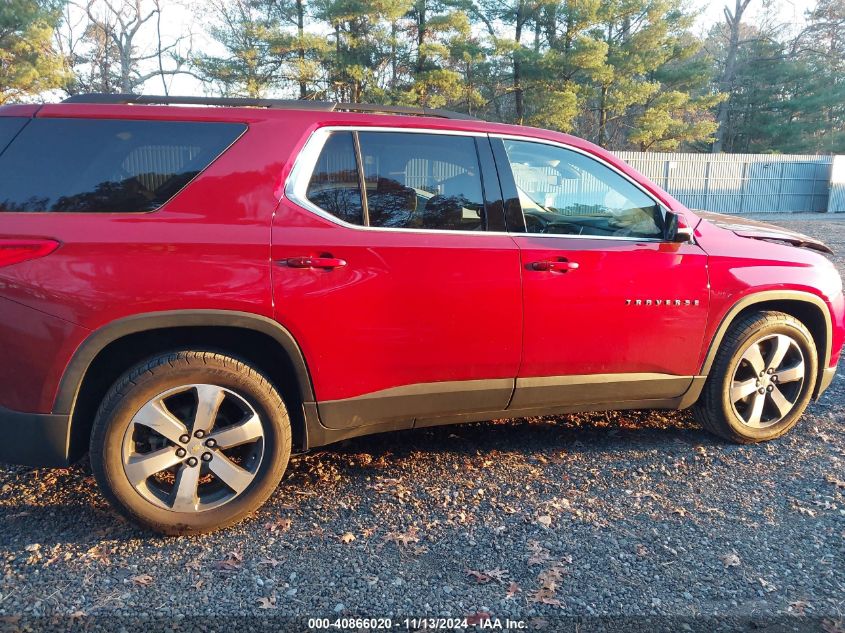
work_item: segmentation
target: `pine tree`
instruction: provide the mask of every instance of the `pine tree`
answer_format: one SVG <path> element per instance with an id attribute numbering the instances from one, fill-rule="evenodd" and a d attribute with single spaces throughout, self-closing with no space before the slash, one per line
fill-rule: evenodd
<path id="1" fill-rule="evenodd" d="M 381 101 L 387 97 L 383 79 L 389 74 L 392 48 L 390 42 L 391 26 L 411 9 L 409 0 L 318 0 L 315 5 L 317 15 L 331 26 L 333 34 L 330 38 L 331 50 L 325 58 L 329 65 L 329 93 L 339 100 L 359 103 L 366 95 L 369 100 Z"/>
<path id="2" fill-rule="evenodd" d="M 56 3 L 33 0 L 4 0 L 0 5 L 0 104 L 36 98 L 43 92 L 61 87 L 66 79 L 63 61 L 53 47 L 53 35 L 60 16 Z"/>
<path id="3" fill-rule="evenodd" d="M 269 14 L 268 5 L 248 0 L 213 0 L 209 17 L 213 21 L 208 32 L 226 51 L 225 55 L 218 56 L 199 54 L 193 60 L 194 72 L 208 83 L 215 84 L 225 96 L 264 97 L 281 84 L 280 70 L 284 61 L 278 53 L 280 34 L 277 24 Z"/>
<path id="4" fill-rule="evenodd" d="M 406 81 L 396 98 L 401 103 L 417 104 L 429 107 L 442 107 L 460 102 L 468 109 L 478 105 L 478 92 L 467 85 L 473 75 L 471 65 L 479 63 L 481 59 L 472 39 L 470 22 L 466 14 L 452 3 L 439 0 L 416 0 L 406 16 L 408 40 L 414 43 L 407 56 L 410 62 Z"/>

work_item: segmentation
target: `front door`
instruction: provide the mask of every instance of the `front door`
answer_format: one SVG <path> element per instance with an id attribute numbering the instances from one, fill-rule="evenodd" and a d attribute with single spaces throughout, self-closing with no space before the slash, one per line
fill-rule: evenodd
<path id="1" fill-rule="evenodd" d="M 299 165 L 274 221 L 272 253 L 276 318 L 292 332 L 302 349 L 310 371 L 321 419 L 331 429 L 384 423 L 410 426 L 416 418 L 464 412 L 505 409 L 512 394 L 521 350 L 522 308 L 518 249 L 505 229 L 491 151 L 485 136 L 398 131 L 324 130 L 312 137 L 302 156 L 311 164 Z M 481 169 L 488 157 L 494 177 L 482 180 Z"/>
<path id="2" fill-rule="evenodd" d="M 521 253 L 524 311 L 523 356 L 511 409 L 667 399 L 682 395 L 697 372 L 708 309 L 706 254 L 696 244 L 663 241 L 663 209 L 648 193 L 613 168 L 587 153 L 557 145 L 522 140 L 494 139 L 509 161 L 526 228 L 514 237 Z"/>

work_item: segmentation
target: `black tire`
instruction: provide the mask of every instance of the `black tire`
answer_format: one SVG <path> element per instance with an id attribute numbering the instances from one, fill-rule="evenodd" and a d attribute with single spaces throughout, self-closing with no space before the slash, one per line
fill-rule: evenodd
<path id="1" fill-rule="evenodd" d="M 291 450 L 291 428 L 287 410 L 279 394 L 267 378 L 254 368 L 236 358 L 208 351 L 179 351 L 156 356 L 130 369 L 111 388 L 101 404 L 94 423 L 90 443 L 90 458 L 93 472 L 102 491 L 112 507 L 129 520 L 153 531 L 170 535 L 196 534 L 213 531 L 236 523 L 262 505 L 277 487 L 287 467 Z M 198 483 L 194 487 L 198 499 L 201 486 L 217 485 L 218 505 L 203 510 L 177 511 L 161 507 L 148 499 L 132 484 L 124 466 L 126 445 L 136 447 L 134 418 L 140 409 L 161 395 L 185 385 L 214 385 L 226 392 L 225 398 L 233 398 L 239 403 L 246 403 L 259 418 L 261 433 L 260 446 L 249 450 L 260 451 L 260 457 L 253 457 L 254 471 L 249 473 L 253 479 L 239 491 L 229 488 L 210 471 L 211 464 L 199 463 Z M 168 445 L 163 449 L 184 453 L 182 445 L 162 437 L 155 437 L 156 443 Z M 182 470 L 186 463 L 180 463 L 154 476 Z M 198 409 L 200 397 L 198 388 L 180 393 L 194 393 Z M 216 410 L 214 421 L 219 419 L 222 404 Z M 180 475 L 175 475 L 173 486 L 174 494 Z M 192 434 L 190 442 L 202 442 Z M 216 449 L 195 447 L 210 453 Z M 235 496 L 224 502 L 226 494 Z M 212 438 L 209 431 L 205 444 Z"/>
<path id="2" fill-rule="evenodd" d="M 712 433 L 733 442 L 745 444 L 770 440 L 780 437 L 796 425 L 810 401 L 816 384 L 818 363 L 817 351 L 812 336 L 803 323 L 791 315 L 774 311 L 750 313 L 731 325 L 721 343 L 702 393 L 693 408 L 693 417 Z M 735 373 L 743 360 L 743 354 L 754 344 L 758 343 L 764 346 L 777 335 L 785 335 L 793 340 L 803 357 L 804 377 L 800 385 L 794 387 L 794 400 L 791 410 L 780 419 L 762 428 L 751 426 L 741 416 L 731 397 L 731 387 L 734 382 Z M 768 382 L 763 382 L 760 388 L 767 389 Z M 744 367 L 743 371 L 756 371 L 749 367 Z M 758 398 L 755 392 L 747 398 Z M 778 412 L 770 417 L 776 420 Z M 765 405 L 772 411 L 770 403 Z"/>

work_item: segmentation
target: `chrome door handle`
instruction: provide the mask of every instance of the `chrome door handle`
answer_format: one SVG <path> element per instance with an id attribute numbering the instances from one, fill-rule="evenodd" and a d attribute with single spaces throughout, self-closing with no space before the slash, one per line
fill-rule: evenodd
<path id="1" fill-rule="evenodd" d="M 534 262 L 530 265 L 531 269 L 537 271 L 548 271 L 565 273 L 571 271 L 577 270 L 579 266 L 578 262 L 573 262 L 563 259 L 559 260 L 546 260 Z"/>
<path id="2" fill-rule="evenodd" d="M 333 269 L 348 265 L 346 261 L 342 259 L 330 257 L 295 257 L 284 260 L 285 265 L 294 268 L 310 268 Z"/>

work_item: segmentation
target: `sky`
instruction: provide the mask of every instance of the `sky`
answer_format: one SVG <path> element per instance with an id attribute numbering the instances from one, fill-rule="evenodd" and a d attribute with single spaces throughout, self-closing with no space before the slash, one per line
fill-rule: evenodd
<path id="1" fill-rule="evenodd" d="M 745 14 L 749 21 L 756 21 L 768 11 L 773 12 L 779 23 L 787 23 L 798 26 L 805 22 L 804 18 L 805 12 L 815 6 L 816 2 L 812 0 L 761 0 L 752 0 Z M 696 27 L 699 33 L 706 32 L 715 23 L 723 20 L 723 10 L 726 5 L 734 9 L 736 0 L 730 0 L 711 2 L 704 1 L 706 7 L 699 18 Z M 692 3 L 691 7 L 695 7 L 697 3 Z"/>
<path id="2" fill-rule="evenodd" d="M 165 38 L 178 36 L 188 30 L 194 30 L 194 50 L 222 54 L 221 50 L 216 50 L 215 42 L 203 34 L 203 25 L 198 22 L 196 15 L 184 2 L 193 2 L 201 15 L 202 0 L 164 0 L 162 3 L 167 19 L 163 24 Z M 815 0 L 752 0 L 746 13 L 748 21 L 757 21 L 768 13 L 779 23 L 790 24 L 797 30 L 803 24 L 805 12 L 815 5 Z M 726 4 L 733 8 L 736 0 L 726 0 L 711 2 L 704 1 L 705 7 L 698 19 L 694 28 L 698 35 L 705 35 L 712 25 L 723 20 L 723 10 Z M 203 84 L 191 76 L 179 75 L 170 80 L 170 94 L 182 94 L 199 95 L 204 93 Z M 144 92 L 151 94 L 162 93 L 161 79 L 156 79 L 146 84 Z M 694 10 L 702 0 L 688 0 L 690 8 Z M 146 34 L 151 46 L 153 31 Z"/>

